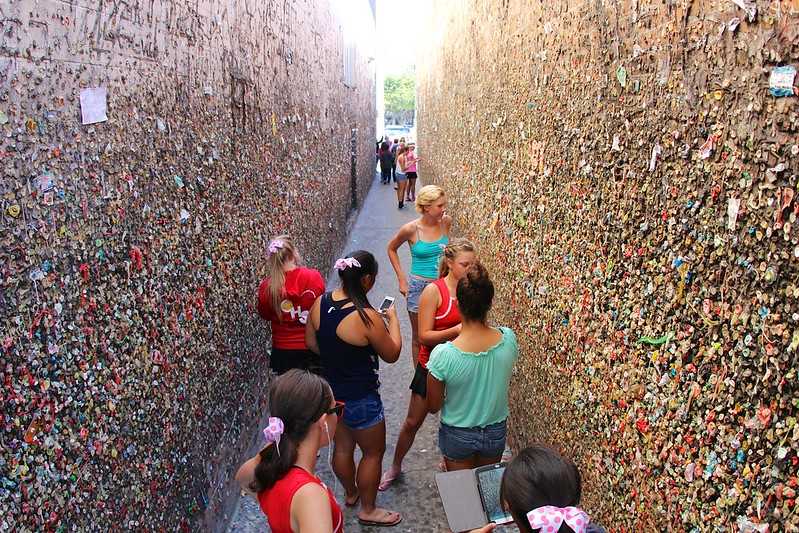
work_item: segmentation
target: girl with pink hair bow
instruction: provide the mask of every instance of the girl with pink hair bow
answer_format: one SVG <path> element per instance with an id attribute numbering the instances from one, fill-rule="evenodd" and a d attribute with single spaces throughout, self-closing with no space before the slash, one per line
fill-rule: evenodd
<path id="1" fill-rule="evenodd" d="M 603 528 L 590 522 L 588 514 L 579 507 L 581 495 L 581 477 L 578 469 L 573 463 L 550 448 L 535 446 L 522 450 L 507 466 L 503 475 L 500 490 L 500 496 L 503 507 L 510 512 L 521 533 L 606 533 Z M 490 524 L 469 533 L 488 533 L 494 529 L 495 524 Z"/>

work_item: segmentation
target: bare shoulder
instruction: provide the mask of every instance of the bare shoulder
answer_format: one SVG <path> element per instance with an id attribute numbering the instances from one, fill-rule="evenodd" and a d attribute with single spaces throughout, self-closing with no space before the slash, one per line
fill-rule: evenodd
<path id="1" fill-rule="evenodd" d="M 416 227 L 418 223 L 418 218 L 403 225 L 398 231 L 398 235 L 405 240 L 408 240 L 416 234 Z"/>

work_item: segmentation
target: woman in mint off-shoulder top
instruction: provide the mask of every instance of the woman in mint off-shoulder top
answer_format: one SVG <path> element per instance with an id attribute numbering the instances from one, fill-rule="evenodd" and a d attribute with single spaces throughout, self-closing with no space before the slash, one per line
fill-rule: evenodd
<path id="1" fill-rule="evenodd" d="M 428 365 L 427 404 L 431 413 L 442 411 L 439 433 L 439 445 L 448 470 L 466 469 L 499 462 L 505 448 L 508 411 L 508 387 L 513 367 L 518 356 L 518 346 L 515 334 L 510 328 L 495 328 L 487 325 L 487 317 L 494 295 L 493 284 L 485 267 L 477 261 L 457 285 L 457 298 L 462 321 L 460 335 L 452 341 L 438 345 L 432 351 Z"/>

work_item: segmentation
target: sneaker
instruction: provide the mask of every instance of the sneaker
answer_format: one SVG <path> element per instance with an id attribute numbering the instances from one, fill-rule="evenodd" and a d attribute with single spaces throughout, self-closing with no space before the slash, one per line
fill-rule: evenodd
<path id="1" fill-rule="evenodd" d="M 399 201 L 398 204 L 398 209 L 402 209 L 404 207 L 404 203 L 401 201 Z"/>

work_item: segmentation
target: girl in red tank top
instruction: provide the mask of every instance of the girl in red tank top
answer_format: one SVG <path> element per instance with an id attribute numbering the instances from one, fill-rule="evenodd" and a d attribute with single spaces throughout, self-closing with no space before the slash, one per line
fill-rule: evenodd
<path id="1" fill-rule="evenodd" d="M 429 284 L 422 292 L 419 305 L 419 332 L 420 348 L 415 374 L 410 386 L 412 392 L 407 416 L 400 431 L 392 465 L 383 475 L 378 490 L 386 490 L 401 472 L 402 461 L 412 445 L 416 434 L 426 418 L 427 412 L 426 398 L 427 366 L 432 349 L 439 344 L 456 338 L 460 331 L 461 320 L 455 295 L 457 284 L 475 260 L 474 245 L 466 239 L 459 238 L 451 240 L 444 250 L 439 270 L 439 279 Z"/>
<path id="2" fill-rule="evenodd" d="M 321 373 L 321 364 L 317 355 L 308 350 L 305 340 L 305 326 L 310 309 L 317 297 L 325 292 L 324 280 L 317 270 L 301 266 L 299 254 L 288 236 L 280 235 L 271 240 L 267 248 L 268 277 L 264 278 L 259 285 L 256 296 L 256 309 L 261 318 L 270 322 L 272 334 L 272 347 L 270 359 L 270 366 L 275 373 L 281 374 L 293 368 L 305 369 L 317 373 Z"/>
<path id="3" fill-rule="evenodd" d="M 313 473 L 319 448 L 330 445 L 337 426 L 337 421 L 343 410 L 343 403 L 335 401 L 330 387 L 322 377 L 300 369 L 292 369 L 275 379 L 271 387 L 269 404 L 273 415 L 264 431 L 266 446 L 255 456 L 242 465 L 237 473 L 236 478 L 243 488 L 255 496 L 274 533 L 295 533 L 302 531 L 343 533 L 343 516 L 333 494 Z"/>

